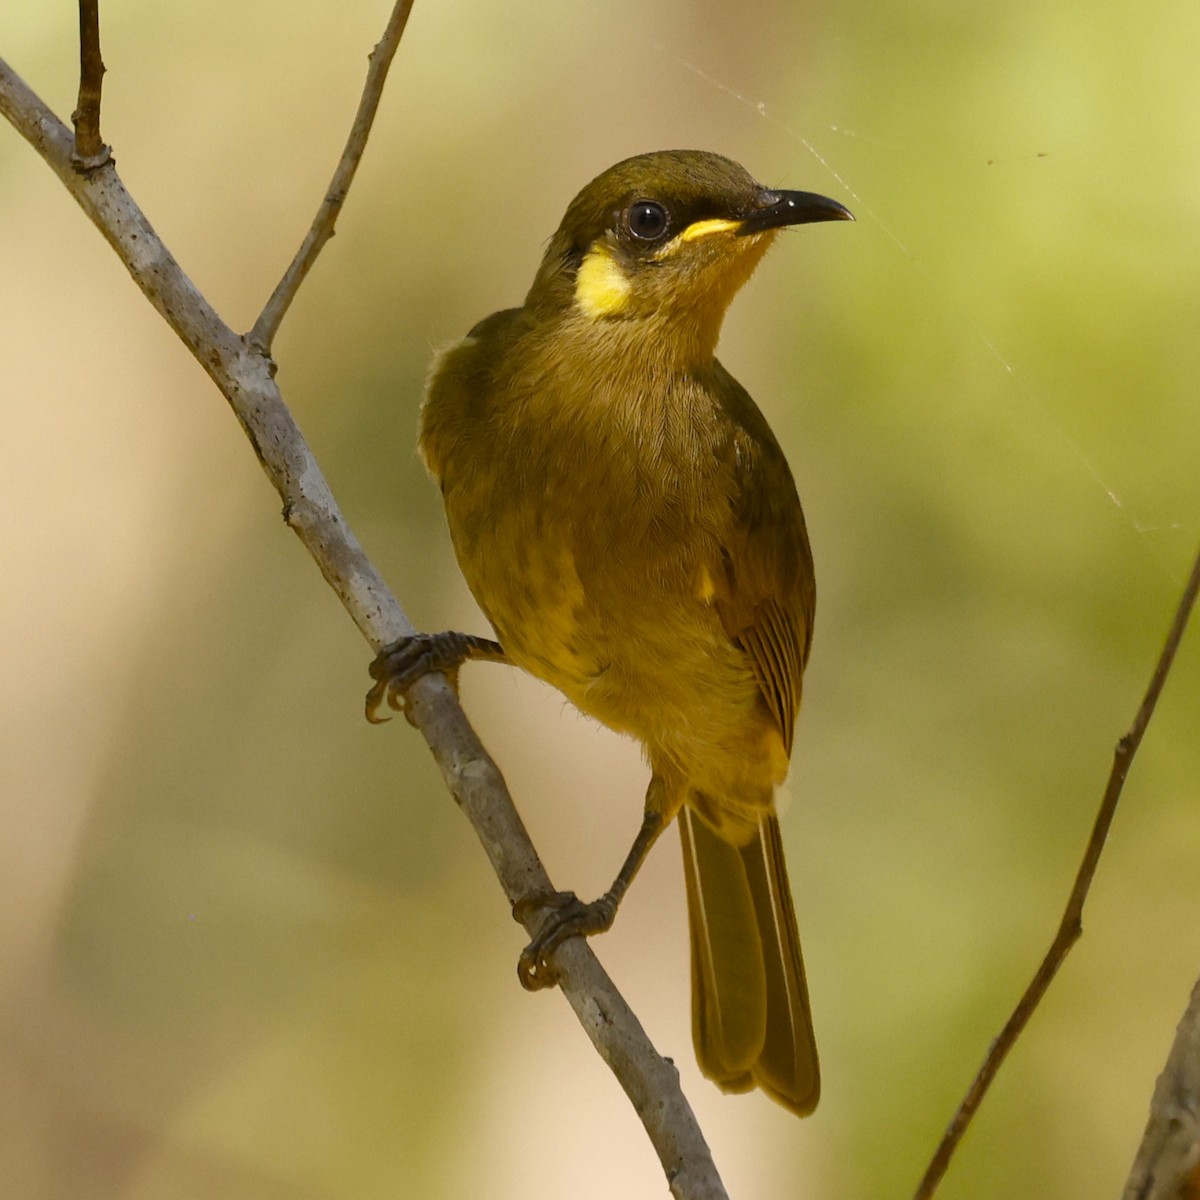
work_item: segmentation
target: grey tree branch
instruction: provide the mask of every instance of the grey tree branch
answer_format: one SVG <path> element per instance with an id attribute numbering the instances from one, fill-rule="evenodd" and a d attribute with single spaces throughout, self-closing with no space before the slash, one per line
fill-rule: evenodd
<path id="1" fill-rule="evenodd" d="M 367 79 L 348 138 L 325 196 L 310 228 L 294 258 L 264 307 L 248 337 L 250 345 L 269 353 L 278 329 L 300 286 L 324 245 L 333 236 L 334 226 L 362 157 L 381 97 L 389 68 L 407 23 L 413 0 L 396 0 L 391 16 L 381 39 L 369 56 Z"/>
<path id="2" fill-rule="evenodd" d="M 267 353 L 230 329 L 190 281 L 124 187 L 111 161 L 83 175 L 72 166 L 73 135 L 4 62 L 0 59 L 0 111 L 42 157 L 107 240 L 147 298 L 186 345 L 229 402 L 282 501 L 286 521 L 307 548 L 361 632 L 376 650 L 413 629 L 341 514 L 321 470 L 291 416 L 274 381 L 274 368 Z M 583 939 L 570 939 L 552 956 L 562 990 L 597 1049 L 630 1098 L 658 1155 L 675 1200 L 728 1200 L 708 1147 L 680 1086 L 674 1066 L 659 1054 Z M 409 719 L 427 739 L 451 792 L 473 826 L 510 902 L 553 890 L 499 772 L 470 727 L 450 686 L 439 676 L 423 678 L 410 692 Z"/>
<path id="3" fill-rule="evenodd" d="M 1158 1080 L 1151 1104 L 1151 1115 L 1123 1195 L 1123 1200 L 1196 1200 L 1200 1195 L 1200 980 L 1196 980 L 1188 1005 L 1180 1022 L 1164 1069 Z"/>

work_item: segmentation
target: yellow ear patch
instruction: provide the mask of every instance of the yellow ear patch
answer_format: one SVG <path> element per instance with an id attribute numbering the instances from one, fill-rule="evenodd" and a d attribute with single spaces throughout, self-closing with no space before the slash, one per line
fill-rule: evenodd
<path id="1" fill-rule="evenodd" d="M 677 239 L 684 242 L 689 242 L 721 232 L 736 232 L 742 223 L 738 220 L 719 218 L 712 218 L 694 222 L 683 229 Z"/>
<path id="2" fill-rule="evenodd" d="M 593 244 L 584 257 L 578 269 L 575 290 L 575 302 L 585 315 L 593 319 L 619 313 L 626 307 L 631 289 L 629 280 L 607 246 L 601 241 Z"/>

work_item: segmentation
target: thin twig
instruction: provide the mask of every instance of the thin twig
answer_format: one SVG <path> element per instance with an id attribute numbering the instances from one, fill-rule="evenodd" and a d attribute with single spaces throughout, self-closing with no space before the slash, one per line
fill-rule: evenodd
<path id="1" fill-rule="evenodd" d="M 1179 1023 L 1169 1056 L 1155 1088 L 1149 1121 L 1123 1194 L 1123 1200 L 1191 1200 L 1200 1195 L 1200 980 L 1196 981 L 1188 1006 Z"/>
<path id="2" fill-rule="evenodd" d="M 1118 741 L 1105 792 L 1059 927 L 1046 955 L 998 1038 L 994 1041 L 978 1073 L 946 1131 L 915 1194 L 915 1200 L 928 1200 L 934 1193 L 968 1127 L 1000 1067 L 1044 995 L 1070 949 L 1082 934 L 1082 912 L 1132 761 L 1140 745 L 1172 665 L 1200 589 L 1200 556 L 1198 552 L 1151 680 L 1130 730 Z"/>
<path id="3" fill-rule="evenodd" d="M 324 198 L 310 228 L 294 258 L 268 300 L 247 338 L 251 345 L 269 354 L 279 327 L 300 286 L 324 245 L 333 236 L 335 224 L 364 151 L 379 104 L 389 68 L 403 34 L 414 0 L 397 0 L 382 37 L 369 56 L 367 77 L 350 133 Z"/>
<path id="4" fill-rule="evenodd" d="M 413 629 L 343 518 L 326 481 L 276 387 L 271 358 L 229 329 L 183 272 L 122 184 L 114 165 L 84 177 L 71 167 L 72 134 L 40 100 L 0 59 L 0 110 L 54 171 L 115 250 L 137 284 L 215 382 L 239 419 L 266 473 L 282 499 L 286 520 L 302 541 L 364 636 L 376 650 Z M 630 1098 L 657 1153 L 676 1200 L 728 1200 L 704 1138 L 680 1087 L 676 1069 L 654 1047 L 584 940 L 571 938 L 554 953 L 554 965 L 562 990 L 594 1044 Z M 409 716 L 429 743 L 451 792 L 474 828 L 511 903 L 553 889 L 498 770 L 471 729 L 449 685 L 438 675 L 420 680 L 409 693 Z"/>
<path id="5" fill-rule="evenodd" d="M 98 0 L 79 0 L 80 46 L 80 81 L 77 106 L 72 116 L 75 132 L 75 143 L 72 159 L 75 169 L 84 172 L 93 170 L 107 163 L 111 156 L 110 148 L 103 143 L 100 134 L 100 118 L 102 81 L 105 70 L 101 55 L 99 31 Z"/>

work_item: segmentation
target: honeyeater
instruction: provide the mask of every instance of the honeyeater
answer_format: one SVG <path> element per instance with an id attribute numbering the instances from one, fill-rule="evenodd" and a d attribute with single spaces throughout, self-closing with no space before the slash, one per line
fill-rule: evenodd
<path id="1" fill-rule="evenodd" d="M 819 1074 L 805 976 L 773 797 L 788 768 L 813 626 L 815 593 L 810 547 L 792 473 L 764 415 L 714 355 L 725 310 L 784 226 L 853 218 L 841 204 L 817 194 L 765 188 L 727 157 L 701 151 L 665 151 L 628 158 L 596 177 L 569 205 L 522 306 L 489 315 L 433 364 L 420 419 L 420 450 L 442 493 L 458 564 L 499 641 L 457 633 L 418 635 L 385 648 L 373 664 L 367 715 L 403 706 L 403 693 L 422 673 L 455 670 L 469 658 L 513 663 L 558 688 L 582 711 L 641 742 L 651 773 L 641 828 L 609 892 L 587 905 L 567 893 L 538 899 L 549 912 L 519 966 L 526 987 L 554 981 L 546 956 L 567 936 L 605 931 L 649 848 L 673 818 L 679 817 L 689 916 L 695 1049 L 702 1071 L 728 1092 L 759 1087 L 798 1115 L 810 1113 L 819 1098 Z"/>

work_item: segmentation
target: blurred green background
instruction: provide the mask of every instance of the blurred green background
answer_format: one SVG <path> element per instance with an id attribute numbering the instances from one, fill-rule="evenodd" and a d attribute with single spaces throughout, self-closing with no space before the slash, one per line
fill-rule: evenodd
<path id="1" fill-rule="evenodd" d="M 868 3 L 417 2 L 365 161 L 338 228 L 279 336 L 280 383 L 351 521 L 420 627 L 484 630 L 453 564 L 437 498 L 413 452 L 415 417 L 429 352 L 525 293 L 544 242 L 576 189 L 619 157 L 690 145 L 733 155 L 766 183 L 825 191 L 855 209 L 858 225 L 803 229 L 783 239 L 730 315 L 721 356 L 764 407 L 792 460 L 817 554 L 820 618 L 783 820 L 826 1075 L 821 1110 L 801 1124 L 759 1096 L 726 1098 L 697 1076 L 690 1045 L 683 896 L 674 835 L 657 850 L 599 952 L 662 1051 L 674 1057 L 734 1196 L 908 1196 L 959 1096 L 1050 939 L 1100 796 L 1115 740 L 1133 717 L 1200 535 L 1198 9 L 1194 4 Z M 0 879 L 0 1195 L 43 1200 L 662 1197 L 666 1187 L 632 1112 L 558 996 L 522 994 L 513 974 L 522 935 L 420 741 L 402 722 L 374 730 L 360 718 L 369 652 L 291 533 L 232 415 L 47 169 L 7 126 L 0 128 Z M 311 219 L 351 120 L 386 0 L 172 4 L 111 0 L 103 5 L 104 127 L 126 182 L 192 278 L 236 328 L 248 329 Z M 947 1200 L 1116 1195 L 1132 1161 L 1152 1087 L 1200 962 L 1200 630 L 1191 631 L 1130 781 L 1075 952 L 1006 1069 L 942 1191 Z M 635 747 L 582 720 L 556 695 L 510 670 L 467 670 L 465 703 L 502 766 L 556 881 L 590 895 L 607 884 L 637 826 L 645 775 Z M 0 51 L 65 119 L 75 103 L 75 6 L 10 0 L 0 10 Z"/>

